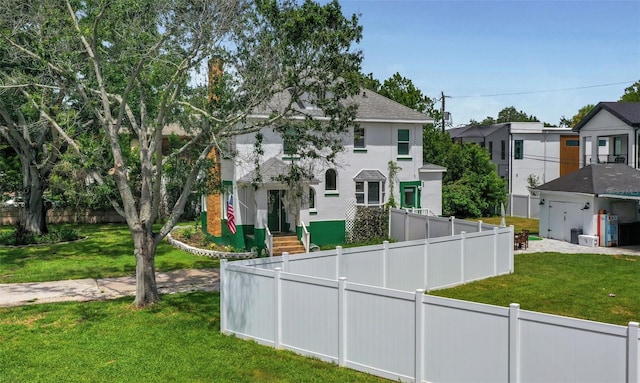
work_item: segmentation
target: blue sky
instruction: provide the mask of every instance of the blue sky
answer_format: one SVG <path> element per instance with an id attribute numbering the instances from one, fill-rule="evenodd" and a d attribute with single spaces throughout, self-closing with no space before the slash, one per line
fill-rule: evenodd
<path id="1" fill-rule="evenodd" d="M 427 96 L 440 99 L 440 91 L 451 97 L 446 99 L 447 111 L 451 112 L 454 126 L 468 123 L 470 119 L 481 120 L 487 116 L 495 117 L 504 107 L 513 106 L 546 122 L 557 124 L 563 115 L 570 119 L 583 105 L 606 101 L 617 101 L 627 86 L 640 79 L 640 0 L 612 1 L 515 1 L 400 0 L 396 1 L 366 0 L 339 0 L 345 15 L 360 14 L 360 23 L 363 27 L 363 38 L 358 47 L 364 52 L 363 71 L 382 81 L 397 72 L 410 79 Z"/>

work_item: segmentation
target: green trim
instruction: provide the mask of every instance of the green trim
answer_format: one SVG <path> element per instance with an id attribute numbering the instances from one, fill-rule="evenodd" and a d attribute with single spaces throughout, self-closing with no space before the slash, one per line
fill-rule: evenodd
<path id="1" fill-rule="evenodd" d="M 339 221 L 323 221 L 311 222 L 308 228 L 311 235 L 311 242 L 317 245 L 328 245 L 335 244 L 337 245 L 345 243 L 345 220 Z"/>
<path id="2" fill-rule="evenodd" d="M 207 213 L 206 211 L 202 211 L 200 215 L 201 225 L 201 229 L 203 233 L 208 234 L 207 217 Z"/>
<path id="3" fill-rule="evenodd" d="M 405 199 L 404 187 L 415 187 L 416 195 L 416 206 L 413 207 L 419 209 L 421 208 L 421 192 L 420 188 L 421 184 L 421 181 L 409 181 L 405 182 L 400 182 L 400 204 L 401 208 L 408 207 L 405 204 Z"/>
<path id="4" fill-rule="evenodd" d="M 339 197 L 339 192 L 335 191 L 325 191 L 324 194 L 325 197 Z"/>
<path id="5" fill-rule="evenodd" d="M 354 148 L 353 151 L 355 153 L 367 153 L 367 148 Z"/>
<path id="6" fill-rule="evenodd" d="M 309 211 L 309 215 L 316 215 L 319 213 L 316 211 Z"/>
<path id="7" fill-rule="evenodd" d="M 397 161 L 411 161 L 414 159 L 411 157 L 397 157 Z"/>

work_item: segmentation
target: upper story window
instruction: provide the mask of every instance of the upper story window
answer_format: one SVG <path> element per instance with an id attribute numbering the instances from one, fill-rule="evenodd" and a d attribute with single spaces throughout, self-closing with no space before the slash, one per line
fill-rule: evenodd
<path id="1" fill-rule="evenodd" d="M 359 149 L 365 148 L 365 131 L 364 127 L 360 126 L 356 126 L 355 128 L 354 126 L 354 140 L 353 142 L 354 148 L 361 148 Z"/>
<path id="2" fill-rule="evenodd" d="M 409 130 L 407 129 L 400 129 L 398 130 L 397 149 L 398 155 L 409 155 L 410 149 L 410 137 Z"/>
<path id="3" fill-rule="evenodd" d="M 506 159 L 506 142 L 507 141 L 503 140 L 501 142 L 501 159 L 504 160 Z"/>
<path id="4" fill-rule="evenodd" d="M 489 156 L 490 160 L 493 160 L 493 142 L 491 141 L 489 141 L 488 152 L 489 152 Z"/>
<path id="5" fill-rule="evenodd" d="M 295 132 L 293 128 L 288 128 L 283 135 L 283 151 L 284 155 L 290 156 L 294 156 L 296 153 L 296 143 Z"/>
<path id="6" fill-rule="evenodd" d="M 337 174 L 335 170 L 333 169 L 328 169 L 325 173 L 325 190 L 328 191 L 336 191 L 337 189 Z"/>
<path id="7" fill-rule="evenodd" d="M 514 143 L 514 159 L 518 160 L 523 159 L 523 140 L 515 140 Z"/>

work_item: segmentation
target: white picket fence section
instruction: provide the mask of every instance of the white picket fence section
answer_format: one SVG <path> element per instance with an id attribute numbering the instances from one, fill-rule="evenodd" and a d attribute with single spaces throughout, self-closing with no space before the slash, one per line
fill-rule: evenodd
<path id="1" fill-rule="evenodd" d="M 424 289 L 435 289 L 511 272 L 513 268 L 513 228 L 492 228 L 485 231 L 396 243 L 299 255 L 236 261 L 221 260 L 221 331 L 280 349 L 285 349 L 393 380 L 408 382 L 639 382 L 640 331 L 636 322 L 626 327 L 562 317 L 521 310 L 516 303 L 507 308 L 424 295 Z"/>

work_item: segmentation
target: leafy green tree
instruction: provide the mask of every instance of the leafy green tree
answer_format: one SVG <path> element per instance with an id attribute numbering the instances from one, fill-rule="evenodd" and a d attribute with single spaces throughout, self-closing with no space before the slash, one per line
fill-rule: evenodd
<path id="1" fill-rule="evenodd" d="M 519 111 L 513 106 L 502 108 L 498 114 L 497 118 L 489 116 L 485 117 L 481 122 L 471 119 L 469 125 L 490 125 L 502 123 L 515 122 L 540 122 L 534 115 L 529 115 L 523 111 Z"/>
<path id="2" fill-rule="evenodd" d="M 573 128 L 596 106 L 592 104 L 588 104 L 579 109 L 577 113 L 570 119 L 567 119 L 563 116 L 561 117 L 560 124 L 561 127 L 566 127 Z"/>
<path id="3" fill-rule="evenodd" d="M 421 90 L 416 87 L 410 79 L 402 76 L 397 72 L 382 83 L 378 93 L 410 108 L 422 113 L 428 113 L 432 111 L 433 107 L 433 100 L 423 94 Z"/>
<path id="4" fill-rule="evenodd" d="M 321 5 L 310 1 L 238 0 L 141 0 L 32 2 L 28 5 L 19 0 L 0 0 L 3 11 L 0 15 L 0 40 L 11 54 L 11 60 L 30 61 L 38 74 L 46 70 L 57 83 L 38 84 L 66 94 L 62 106 L 78 111 L 78 116 L 91 115 L 91 120 L 59 129 L 62 134 L 83 123 L 96 124 L 110 154 L 102 156 L 94 144 L 83 148 L 73 138 L 65 141 L 76 149 L 82 162 L 96 163 L 89 173 L 95 182 L 118 191 L 110 203 L 126 220 L 133 238 L 137 288 L 134 304 L 139 307 L 159 301 L 155 275 L 155 256 L 157 246 L 179 220 L 200 174 L 209 165 L 208 157 L 213 148 L 225 153 L 228 140 L 233 136 L 255 133 L 268 126 L 280 132 L 287 130 L 292 117 L 301 117 L 307 129 L 299 129 L 297 152 L 310 158 L 321 157 L 331 162 L 341 148 L 338 137 L 351 130 L 356 107 L 343 104 L 344 100 L 358 92 L 358 77 L 362 55 L 351 46 L 360 39 L 362 31 L 356 16 L 345 18 L 337 1 Z M 160 213 L 165 165 L 173 158 L 185 156 L 182 187 L 165 223 L 159 228 L 152 227 Z M 210 61 L 222 63 L 227 69 L 216 86 L 215 97 L 207 99 L 208 89 L 192 89 L 195 75 Z M 162 151 L 163 128 L 177 122 L 189 135 L 183 145 L 167 154 Z M 311 99 L 325 112 L 322 122 L 295 106 Z M 57 115 L 50 109 L 39 107 L 37 112 L 49 122 L 57 122 Z M 267 118 L 254 120 L 249 118 L 252 111 L 268 108 Z M 285 102 L 274 104 L 267 102 L 285 94 Z M 26 88 L 32 98 L 38 93 Z M 19 81 L 7 72 L 8 79 Z"/>
<path id="5" fill-rule="evenodd" d="M 638 81 L 633 84 L 625 89 L 624 93 L 621 97 L 619 101 L 626 102 L 640 102 L 640 81 Z"/>
<path id="6" fill-rule="evenodd" d="M 506 192 L 505 181 L 498 176 L 495 165 L 490 160 L 487 151 L 473 143 L 458 144 L 453 142 L 448 134 L 435 127 L 425 127 L 424 132 L 423 161 L 446 167 L 447 171 L 443 178 L 443 214 L 461 217 L 472 217 L 485 216 L 491 214 L 494 208 L 506 200 Z"/>

